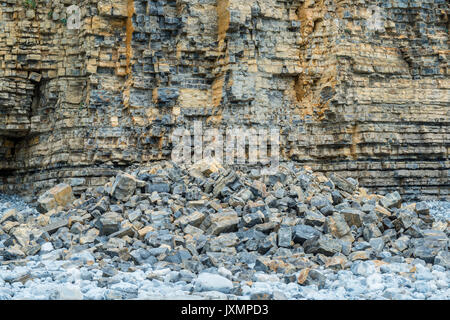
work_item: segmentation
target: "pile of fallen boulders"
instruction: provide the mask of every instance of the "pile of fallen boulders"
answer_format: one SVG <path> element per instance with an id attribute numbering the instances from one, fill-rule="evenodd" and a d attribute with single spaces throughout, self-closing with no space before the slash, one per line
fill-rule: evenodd
<path id="1" fill-rule="evenodd" d="M 69 185 L 60 184 L 43 194 L 38 201 L 39 215 L 22 216 L 16 209 L 8 209 L 0 218 L 0 260 L 19 260 L 38 254 L 59 259 L 81 259 L 85 263 L 101 263 L 104 259 L 119 264 L 125 261 L 133 265 L 149 264 L 160 267 L 170 266 L 174 269 L 185 269 L 197 274 L 207 268 L 224 266 L 233 273 L 239 272 L 244 279 L 247 273 L 258 271 L 282 273 L 301 284 L 321 281 L 320 273 L 313 270 L 320 266 L 339 270 L 348 268 L 356 260 L 396 261 L 396 257 L 422 259 L 426 263 L 437 264 L 449 269 L 450 259 L 448 251 L 448 221 L 434 221 L 426 203 L 404 204 L 398 191 L 383 196 L 370 194 L 353 179 L 345 179 L 336 174 L 313 173 L 309 168 L 290 163 L 281 164 L 277 174 L 261 176 L 259 169 L 249 169 L 245 172 L 223 167 L 212 159 L 206 159 L 188 168 L 182 168 L 171 162 L 161 162 L 119 174 L 103 187 L 89 189 L 76 200 Z M 105 268 L 103 273 L 112 275 L 117 271 Z"/>

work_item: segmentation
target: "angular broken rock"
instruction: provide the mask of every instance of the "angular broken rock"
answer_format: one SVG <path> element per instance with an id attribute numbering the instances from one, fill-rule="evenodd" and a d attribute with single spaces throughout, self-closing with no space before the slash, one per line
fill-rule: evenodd
<path id="1" fill-rule="evenodd" d="M 417 204 L 416 202 L 415 209 L 416 213 L 421 214 L 428 214 L 430 209 L 427 203 L 423 202 L 418 202 Z"/>
<path id="2" fill-rule="evenodd" d="M 368 251 L 364 251 L 362 250 L 360 251 L 356 251 L 351 253 L 348 257 L 348 258 L 350 261 L 365 260 L 370 260 L 370 254 Z"/>
<path id="3" fill-rule="evenodd" d="M 255 226 L 255 230 L 265 233 L 268 233 L 275 229 L 279 224 L 277 222 L 273 221 L 271 221 L 261 224 L 259 224 Z"/>
<path id="4" fill-rule="evenodd" d="M 224 189 L 227 189 L 227 185 L 231 184 L 232 183 L 238 178 L 236 172 L 232 171 L 227 175 L 223 176 L 219 178 L 214 187 L 213 192 L 214 197 L 216 197 L 223 192 Z"/>
<path id="5" fill-rule="evenodd" d="M 316 284 L 317 285 L 319 289 L 321 289 L 325 286 L 326 280 L 326 276 L 321 272 L 315 269 L 311 269 L 309 273 L 305 284 L 309 285 L 314 284 Z"/>
<path id="6" fill-rule="evenodd" d="M 319 212 L 310 210 L 306 212 L 305 215 L 304 220 L 305 218 L 305 223 L 312 226 L 320 226 L 324 224 L 325 220 L 325 216 Z"/>
<path id="7" fill-rule="evenodd" d="M 411 211 L 407 210 L 400 210 L 399 215 L 398 213 L 398 218 L 401 222 L 404 228 L 406 229 L 411 227 L 414 223 L 417 218 L 417 214 Z"/>
<path id="8" fill-rule="evenodd" d="M 166 193 L 170 192 L 170 185 L 167 183 L 147 183 L 145 187 L 146 194 L 147 193 L 152 194 L 153 192 L 162 193 Z"/>
<path id="9" fill-rule="evenodd" d="M 292 231 L 291 227 L 287 226 L 282 226 L 278 231 L 278 246 L 281 247 L 288 248 L 291 246 L 292 236 Z"/>
<path id="10" fill-rule="evenodd" d="M 382 236 L 381 232 L 378 227 L 377 224 L 373 223 L 372 223 L 368 225 L 363 229 L 363 236 L 364 240 L 368 242 L 373 238 L 377 238 Z"/>
<path id="11" fill-rule="evenodd" d="M 448 238 L 444 232 L 435 230 L 422 230 L 424 238 L 415 239 L 411 240 L 413 248 L 413 256 L 421 259 L 429 263 L 434 263 L 435 257 L 440 253 L 438 252 L 448 250 Z"/>
<path id="12" fill-rule="evenodd" d="M 239 218 L 236 212 L 232 211 L 232 212 L 221 213 L 215 214 L 210 216 L 211 224 L 208 230 L 208 233 L 215 235 L 221 234 L 219 233 L 237 231 L 237 226 L 239 222 Z"/>
<path id="13" fill-rule="evenodd" d="M 208 177 L 213 173 L 218 172 L 222 167 L 222 166 L 215 158 L 209 157 L 207 157 L 195 163 L 191 166 L 189 170 L 189 174 L 194 177 L 202 178 L 204 177 Z"/>
<path id="14" fill-rule="evenodd" d="M 243 221 L 245 226 L 249 228 L 250 228 L 258 224 L 260 224 L 264 223 L 265 216 L 264 215 L 261 211 L 258 210 L 257 212 L 244 215 L 242 218 Z"/>
<path id="15" fill-rule="evenodd" d="M 347 180 L 338 175 L 334 173 L 332 173 L 327 176 L 332 180 L 336 187 L 342 190 L 351 194 L 357 189 L 357 184 L 353 184 Z"/>
<path id="16" fill-rule="evenodd" d="M 0 224 L 2 224 L 6 221 L 14 221 L 19 222 L 17 218 L 17 210 L 15 209 L 8 209 L 10 210 L 6 210 L 0 218 Z"/>
<path id="17" fill-rule="evenodd" d="M 319 237 L 322 233 L 315 228 L 311 226 L 307 225 L 298 225 L 294 227 L 293 238 L 294 243 L 298 243 L 302 244 L 307 240 L 311 239 L 315 237 Z"/>
<path id="18" fill-rule="evenodd" d="M 35 255 L 39 252 L 41 247 L 40 245 L 35 243 L 31 243 L 31 244 L 24 247 L 22 247 L 22 250 L 26 256 L 31 256 Z"/>
<path id="19" fill-rule="evenodd" d="M 81 291 L 80 292 L 80 288 L 74 285 L 65 284 L 58 288 L 57 296 L 56 300 L 81 300 L 83 299 L 83 295 Z"/>
<path id="20" fill-rule="evenodd" d="M 68 226 L 69 222 L 69 218 L 66 218 L 59 220 L 47 225 L 40 229 L 44 232 L 46 232 L 51 235 L 52 233 L 56 232 L 60 228 Z"/>
<path id="21" fill-rule="evenodd" d="M 120 230 L 120 224 L 116 221 L 113 219 L 105 217 L 101 217 L 96 221 L 95 225 L 96 227 L 99 231 L 99 235 L 110 235 Z"/>
<path id="22" fill-rule="evenodd" d="M 170 213 L 171 215 L 170 210 L 160 210 L 156 211 L 152 211 L 150 217 L 151 217 L 151 221 L 154 227 L 159 229 L 163 228 L 167 228 L 171 224 Z"/>
<path id="23" fill-rule="evenodd" d="M 303 243 L 303 247 L 306 253 L 312 253 L 316 254 L 320 253 L 326 256 L 332 256 L 337 253 L 341 252 L 342 248 L 342 245 L 340 241 L 332 238 L 328 236 L 321 236 L 319 237 L 315 237 L 311 239 L 307 240 Z"/>
<path id="24" fill-rule="evenodd" d="M 195 227 L 199 227 L 205 218 L 205 214 L 201 213 L 203 212 L 196 211 L 192 213 L 193 214 L 183 216 L 174 221 L 174 226 L 179 226 L 184 229 L 187 225 L 191 225 Z"/>
<path id="25" fill-rule="evenodd" d="M 380 199 L 380 202 L 383 207 L 388 208 L 396 207 L 399 208 L 401 204 L 401 198 L 400 194 L 396 191 L 391 193 L 390 193 Z"/>
<path id="26" fill-rule="evenodd" d="M 71 186 L 67 184 L 62 183 L 55 186 L 46 192 L 38 198 L 38 209 L 42 212 L 47 212 L 57 207 L 58 205 L 64 207 L 73 202 L 74 198 Z"/>
<path id="27" fill-rule="evenodd" d="M 84 234 L 80 236 L 80 240 L 79 241 L 81 245 L 94 242 L 96 238 L 99 234 L 99 230 L 95 228 L 90 228 L 92 229 L 87 230 Z"/>
<path id="28" fill-rule="evenodd" d="M 137 179 L 133 176 L 127 173 L 121 173 L 116 177 L 111 189 L 111 195 L 115 197 L 118 200 L 125 202 L 129 200 L 134 193 L 136 188 L 137 183 Z"/>
<path id="29" fill-rule="evenodd" d="M 217 237 L 215 237 L 208 242 L 208 249 L 211 251 L 216 252 L 221 251 L 222 248 L 229 247 L 234 247 L 239 243 L 239 239 L 236 235 L 235 233 L 224 233 Z"/>
<path id="30" fill-rule="evenodd" d="M 313 206 L 320 210 L 321 209 L 326 206 L 330 204 L 330 202 L 326 197 L 322 196 L 314 196 L 310 201 L 311 206 Z"/>
<path id="31" fill-rule="evenodd" d="M 222 276 L 216 274 L 208 273 L 201 273 L 195 282 L 195 286 L 194 290 L 198 292 L 205 291 L 218 291 L 224 293 L 230 293 L 233 287 L 233 283 L 228 279 Z"/>
<path id="32" fill-rule="evenodd" d="M 306 285 L 308 277 L 308 275 L 311 269 L 309 268 L 303 268 L 299 273 L 297 277 L 297 283 L 301 285 Z"/>
<path id="33" fill-rule="evenodd" d="M 391 212 L 385 208 L 379 205 L 376 205 L 374 211 L 380 218 L 391 216 Z"/>
<path id="34" fill-rule="evenodd" d="M 450 254 L 448 250 L 442 250 L 436 255 L 435 260 L 434 259 L 435 264 L 439 265 L 448 269 L 450 269 Z"/>
<path id="35" fill-rule="evenodd" d="M 31 229 L 28 227 L 24 225 L 23 225 L 13 229 L 10 233 L 16 240 L 18 244 L 19 244 L 23 247 L 27 246 L 29 243 L 32 233 Z"/>
<path id="36" fill-rule="evenodd" d="M 97 210 L 101 213 L 105 213 L 109 208 L 108 198 L 106 197 L 102 197 L 95 205 L 92 209 L 92 211 Z"/>
<path id="37" fill-rule="evenodd" d="M 17 260 L 25 257 L 26 256 L 24 252 L 22 251 L 18 245 L 5 249 L 3 253 L 2 252 L 3 257 L 6 261 L 9 260 Z"/>
<path id="38" fill-rule="evenodd" d="M 121 238 L 125 236 L 134 237 L 136 234 L 134 227 L 130 226 L 123 228 L 113 233 L 109 234 L 110 237 L 114 237 Z M 102 232 L 105 232 L 103 229 Z M 105 234 L 107 233 L 103 233 L 101 234 Z"/>
<path id="39" fill-rule="evenodd" d="M 327 232 L 338 238 L 342 238 L 350 232 L 350 229 L 345 220 L 339 213 L 336 213 L 331 216 L 328 216 L 326 219 L 325 228 L 326 232 Z"/>
<path id="40" fill-rule="evenodd" d="M 148 232 L 154 231 L 154 227 L 151 225 L 147 225 L 148 226 L 144 226 L 142 229 L 138 230 L 138 235 L 139 239 L 144 239 L 147 233 L 150 233 Z"/>
<path id="41" fill-rule="evenodd" d="M 340 270 L 344 269 L 347 262 L 348 261 L 344 254 L 339 254 L 337 255 L 336 255 L 327 259 L 325 265 L 326 268 L 332 268 L 330 269 Z"/>
<path id="42" fill-rule="evenodd" d="M 382 237 L 378 238 L 374 238 L 370 239 L 370 245 L 374 251 L 378 253 L 382 251 L 385 245 L 384 241 Z"/>
<path id="43" fill-rule="evenodd" d="M 341 215 L 345 218 L 345 220 L 350 227 L 352 226 L 361 227 L 363 218 L 365 214 L 361 211 L 356 209 L 349 208 L 345 208 L 340 211 Z"/>

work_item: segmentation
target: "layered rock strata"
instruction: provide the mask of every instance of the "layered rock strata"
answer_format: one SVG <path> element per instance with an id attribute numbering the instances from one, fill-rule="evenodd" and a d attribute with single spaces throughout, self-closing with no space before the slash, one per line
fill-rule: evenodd
<path id="1" fill-rule="evenodd" d="M 81 29 L 70 30 L 67 26 L 67 9 L 73 1 L 23 1 L 1 0 L 0 5 L 0 184 L 0 192 L 37 192 L 61 182 L 69 183 L 77 194 L 89 186 L 102 185 L 119 170 L 132 164 L 170 158 L 172 147 L 170 135 L 175 128 L 190 127 L 194 121 L 203 121 L 204 127 L 224 129 L 235 126 L 247 128 L 279 127 L 281 134 L 281 157 L 310 165 L 315 171 L 334 172 L 358 179 L 362 186 L 384 192 L 399 190 L 405 198 L 447 197 L 449 192 L 448 173 L 450 80 L 448 62 L 449 3 L 445 1 L 357 1 L 266 0 L 241 2 L 237 0 L 115 1 L 74 1 L 81 8 Z"/>

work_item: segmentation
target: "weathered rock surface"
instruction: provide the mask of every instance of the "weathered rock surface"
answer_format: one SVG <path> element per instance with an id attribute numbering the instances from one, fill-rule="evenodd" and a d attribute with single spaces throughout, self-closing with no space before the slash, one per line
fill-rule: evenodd
<path id="1" fill-rule="evenodd" d="M 448 197 L 448 146 L 450 90 L 448 59 L 448 25 L 449 1 L 389 1 L 379 6 L 377 1 L 229 0 L 197 0 L 157 1 L 131 0 L 105 1 L 89 0 L 82 3 L 81 29 L 68 30 L 66 9 L 72 1 L 0 1 L 0 192 L 38 193 L 62 182 L 69 184 L 78 196 L 88 187 L 101 186 L 121 168 L 138 163 L 169 158 L 172 148 L 170 136 L 175 128 L 192 128 L 193 121 L 201 121 L 204 128 L 225 129 L 234 126 L 257 129 L 277 125 L 281 131 L 280 150 L 283 160 L 298 160 L 320 172 L 335 172 L 358 179 L 362 186 L 388 193 L 396 190 L 406 198 Z M 330 178 L 339 190 L 351 193 L 356 187 L 352 182 Z"/>

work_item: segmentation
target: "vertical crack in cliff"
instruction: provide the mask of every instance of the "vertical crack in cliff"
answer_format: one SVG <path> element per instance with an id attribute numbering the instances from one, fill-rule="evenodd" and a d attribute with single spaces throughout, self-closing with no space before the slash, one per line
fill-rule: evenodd
<path id="1" fill-rule="evenodd" d="M 128 75 L 131 75 L 132 71 L 131 67 L 132 49 L 132 36 L 134 31 L 132 19 L 135 11 L 134 6 L 134 0 L 127 0 L 127 10 L 126 31 L 126 70 Z"/>
<path id="2" fill-rule="evenodd" d="M 130 91 L 133 83 L 132 68 L 132 59 L 133 55 L 132 44 L 132 38 L 134 30 L 133 23 L 133 16 L 135 12 L 134 4 L 134 0 L 127 0 L 127 8 L 126 31 L 126 79 L 124 88 L 123 93 L 123 101 L 125 109 L 129 110 Z"/>
<path id="3" fill-rule="evenodd" d="M 218 0 L 216 5 L 217 21 L 217 57 L 214 69 L 215 76 L 211 86 L 212 106 L 215 108 L 219 108 L 223 101 L 224 87 L 226 84 L 226 77 L 229 68 L 228 65 L 229 61 L 227 39 L 227 34 L 230 22 L 229 0 Z M 222 120 L 221 109 L 207 118 L 207 122 L 212 123 L 220 123 Z"/>
<path id="4" fill-rule="evenodd" d="M 351 139 L 350 154 L 352 159 L 355 160 L 358 158 L 358 143 L 361 141 L 359 131 L 359 126 L 358 124 L 354 124 L 351 129 Z"/>
<path id="5" fill-rule="evenodd" d="M 329 109 L 331 96 L 327 99 L 323 99 L 322 94 L 324 88 L 331 88 L 332 93 L 336 84 L 336 71 L 325 70 L 317 71 L 323 61 L 314 61 L 315 57 L 322 57 L 327 67 L 335 59 L 331 56 L 335 53 L 328 51 L 329 43 L 328 38 L 333 31 L 330 31 L 331 27 L 330 19 L 323 19 L 329 12 L 328 7 L 324 0 L 319 1 L 305 1 L 297 9 L 297 19 L 301 22 L 300 31 L 300 35 L 302 39 L 300 46 L 300 51 L 299 60 L 302 71 L 294 81 L 294 89 L 296 101 L 301 109 L 300 113 L 302 117 L 311 116 L 316 119 L 321 120 L 325 118 L 326 111 Z M 314 37 L 322 37 L 323 44 L 327 47 L 316 47 Z"/>

